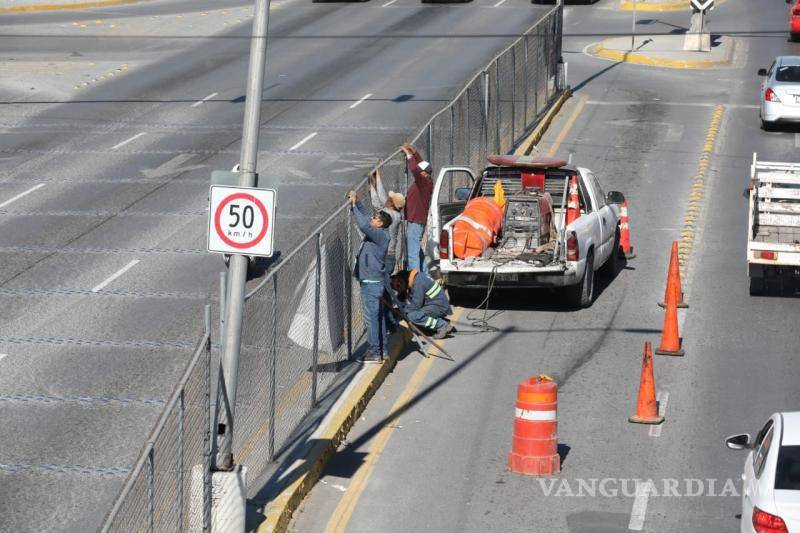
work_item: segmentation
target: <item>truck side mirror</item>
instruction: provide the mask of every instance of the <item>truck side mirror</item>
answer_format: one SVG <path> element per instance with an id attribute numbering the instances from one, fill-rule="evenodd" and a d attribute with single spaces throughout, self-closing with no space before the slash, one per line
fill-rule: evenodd
<path id="1" fill-rule="evenodd" d="M 456 189 L 454 195 L 456 200 L 466 202 L 469 198 L 471 194 L 471 187 L 461 187 Z"/>
<path id="2" fill-rule="evenodd" d="M 606 203 L 613 204 L 620 204 L 624 202 L 625 198 L 624 194 L 618 191 L 609 191 L 606 196 Z"/>
<path id="3" fill-rule="evenodd" d="M 763 68 L 762 68 L 757 71 L 758 76 L 767 76 L 767 70 Z"/>
<path id="4" fill-rule="evenodd" d="M 745 433 L 746 434 L 740 434 L 728 437 L 725 442 L 727 447 L 731 449 L 737 450 L 748 449 L 752 447 L 750 443 L 750 435 Z"/>

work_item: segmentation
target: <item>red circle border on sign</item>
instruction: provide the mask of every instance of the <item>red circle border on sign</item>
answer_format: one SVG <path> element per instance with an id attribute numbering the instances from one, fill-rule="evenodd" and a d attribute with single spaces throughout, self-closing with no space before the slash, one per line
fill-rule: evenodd
<path id="1" fill-rule="evenodd" d="M 224 199 L 217 208 L 214 219 L 215 227 L 218 236 L 229 246 L 239 249 L 244 249 L 249 248 L 259 243 L 263 238 L 267 231 L 269 224 L 269 218 L 265 207 L 261 201 L 250 193 L 236 193 Z M 230 239 L 225 235 L 220 223 L 220 218 L 224 207 L 232 201 L 237 199 L 241 199 L 250 201 L 255 204 L 261 213 L 264 223 L 261 231 L 253 240 L 243 243 L 238 243 Z"/>

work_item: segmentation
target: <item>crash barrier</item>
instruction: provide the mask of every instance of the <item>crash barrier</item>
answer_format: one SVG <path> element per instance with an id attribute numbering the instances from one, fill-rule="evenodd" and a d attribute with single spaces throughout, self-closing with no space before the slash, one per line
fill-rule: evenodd
<path id="1" fill-rule="evenodd" d="M 339 395 L 346 382 L 341 377 L 362 340 L 365 328 L 361 315 L 359 287 L 352 279 L 352 261 L 361 239 L 350 218 L 348 204 L 341 205 L 293 251 L 279 258 L 279 262 L 246 296 L 232 449 L 235 461 L 247 467 L 248 497 L 259 489 L 269 462 L 313 429 L 307 415 L 323 400 Z M 436 169 L 452 164 L 483 168 L 488 154 L 509 152 L 565 89 L 561 58 L 562 7 L 556 6 L 478 72 L 447 106 L 441 110 L 410 140 Z M 161 485 L 167 478 L 176 476 L 175 463 L 169 463 L 167 473 L 160 472 L 161 464 L 156 459 L 151 491 L 129 488 L 133 484 L 141 485 L 140 474 L 130 478 L 106 523 L 106 530 L 171 530 L 149 527 L 160 504 L 173 506 L 169 514 L 177 525 L 173 484 Z M 386 190 L 406 191 L 409 180 L 405 156 L 399 149 L 378 164 Z M 161 425 L 151 440 L 175 440 L 174 428 Z M 446 184 L 440 197 L 444 202 L 452 201 L 456 189 L 462 185 L 455 180 Z M 185 380 L 203 370 L 199 359 L 187 368 Z M 355 187 L 361 198 L 368 202 L 367 178 Z M 209 425 L 193 419 L 191 429 L 201 435 Z M 224 405 L 224 390 L 219 391 L 208 405 Z M 211 425 L 215 428 L 227 422 L 224 410 Z M 195 463 L 183 461 L 183 480 Z M 188 514 L 188 498 L 181 499 L 182 517 Z M 212 384 L 220 383 L 215 366 Z M 147 503 L 159 499 L 158 506 Z"/>
<path id="2" fill-rule="evenodd" d="M 211 479 L 211 346 L 209 333 L 210 309 L 207 305 L 206 332 L 196 347 L 185 372 L 167 403 L 139 458 L 127 479 L 102 529 L 103 532 L 207 531 L 210 523 Z"/>
<path id="3" fill-rule="evenodd" d="M 544 476 L 554 475 L 560 473 L 560 458 L 557 441 L 557 384 L 548 376 L 540 375 L 529 378 L 518 385 L 512 446 L 508 461 L 509 468 L 512 472 L 529 475 Z"/>

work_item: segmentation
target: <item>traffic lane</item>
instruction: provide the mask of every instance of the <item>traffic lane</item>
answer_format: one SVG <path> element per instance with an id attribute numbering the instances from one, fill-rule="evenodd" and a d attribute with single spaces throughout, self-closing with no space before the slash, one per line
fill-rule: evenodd
<path id="1" fill-rule="evenodd" d="M 752 152 L 757 151 L 760 158 L 773 161 L 797 161 L 797 152 L 787 135 L 773 135 L 760 131 L 756 110 L 731 110 L 721 147 L 711 193 L 714 202 L 709 210 L 701 255 L 694 276 L 684 334 L 687 346 L 684 379 L 672 386 L 680 389 L 677 403 L 670 399 L 671 404 L 682 410 L 670 434 L 672 446 L 665 448 L 665 459 L 683 477 L 718 480 L 717 487 L 731 478 L 740 496 L 742 488 L 740 478 L 746 454 L 724 449 L 724 439 L 731 434 L 748 432 L 753 436 L 771 413 L 778 411 L 796 410 L 800 397 L 796 384 L 800 378 L 794 338 L 786 333 L 795 329 L 800 305 L 797 295 L 777 294 L 761 297 L 749 297 L 749 281 L 746 271 L 747 203 L 741 193 L 748 183 Z M 722 498 L 696 498 L 659 500 L 653 508 L 654 516 L 663 517 L 663 529 L 668 530 L 678 523 L 707 528 L 715 523 L 724 524 L 729 531 L 738 527 L 742 501 L 738 496 Z M 702 509 L 715 512 L 704 521 L 680 522 L 679 516 L 699 517 Z M 688 455 L 678 450 L 687 442 L 695 443 Z"/>
<path id="2" fill-rule="evenodd" d="M 88 514 L 80 515 L 74 514 L 72 510 L 78 508 L 108 509 L 113 504 L 114 498 L 124 483 L 124 476 L 80 476 L 49 471 L 45 469 L 29 469 L 10 472 L 0 469 L 0 513 L 3 517 L 3 526 L 9 531 L 24 533 L 57 532 L 81 533 L 98 530 L 102 517 Z M 59 506 L 53 505 L 53 494 L 58 495 Z"/>
<path id="3" fill-rule="evenodd" d="M 119 347 L 84 345 L 4 344 L 0 388 L 4 402 L 10 402 L 11 397 L 20 397 L 20 406 L 23 399 L 29 400 L 31 404 L 46 403 L 49 397 L 58 398 L 85 399 L 88 405 L 105 401 L 123 403 L 151 402 L 155 405 L 165 403 L 169 393 L 185 368 L 190 349 L 134 347 Z"/>

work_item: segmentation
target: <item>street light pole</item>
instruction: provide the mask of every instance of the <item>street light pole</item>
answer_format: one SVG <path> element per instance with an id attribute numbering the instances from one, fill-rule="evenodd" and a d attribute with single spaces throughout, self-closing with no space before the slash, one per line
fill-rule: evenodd
<path id="1" fill-rule="evenodd" d="M 217 452 L 215 463 L 217 470 L 231 470 L 233 466 L 232 446 L 240 348 L 243 323 L 244 297 L 249 257 L 235 253 L 230 259 L 229 274 L 229 288 L 225 313 L 225 340 L 221 364 L 228 409 L 224 440 Z M 270 0 L 256 0 L 252 33 L 241 146 L 239 186 L 252 188 L 256 183 L 256 173 L 261 107 L 266 62 L 267 36 Z"/>

